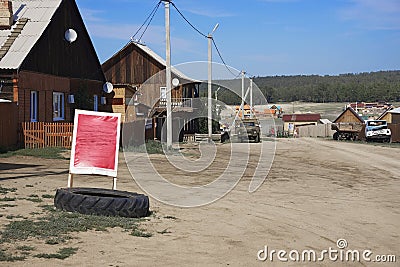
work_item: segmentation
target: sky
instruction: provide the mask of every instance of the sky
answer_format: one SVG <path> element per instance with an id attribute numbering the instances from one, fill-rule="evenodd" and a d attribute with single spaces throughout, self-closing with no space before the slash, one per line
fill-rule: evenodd
<path id="1" fill-rule="evenodd" d="M 332 75 L 378 71 L 383 70 L 400 70 L 400 0 L 248 0 L 244 1 L 230 0 L 172 0 L 176 7 L 201 33 L 208 34 L 218 22 L 220 27 L 213 33 L 213 38 L 226 64 L 236 69 L 245 71 L 252 76 L 299 75 Z M 101 63 L 105 61 L 127 44 L 131 38 L 143 23 L 157 4 L 159 0 L 76 0 L 78 6 Z M 171 60 L 173 65 L 189 62 L 207 60 L 207 39 L 194 30 L 179 14 L 175 8 L 171 5 Z M 165 8 L 162 2 L 146 32 L 140 40 L 165 59 Z M 213 54 L 213 62 L 222 62 L 214 47 Z M 141 32 L 134 38 L 140 39 Z"/>

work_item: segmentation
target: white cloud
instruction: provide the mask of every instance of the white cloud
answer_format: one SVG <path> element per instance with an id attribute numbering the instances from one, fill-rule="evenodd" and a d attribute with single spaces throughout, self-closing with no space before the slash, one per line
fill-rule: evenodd
<path id="1" fill-rule="evenodd" d="M 104 21 L 104 19 L 102 18 L 105 12 L 102 10 L 98 10 L 82 8 L 81 7 L 80 11 L 83 18 L 86 22 L 97 22 Z"/>
<path id="2" fill-rule="evenodd" d="M 350 21 L 355 21 L 359 27 L 371 30 L 400 30 L 400 0 L 350 0 L 347 8 L 341 10 L 340 15 L 342 19 Z"/>

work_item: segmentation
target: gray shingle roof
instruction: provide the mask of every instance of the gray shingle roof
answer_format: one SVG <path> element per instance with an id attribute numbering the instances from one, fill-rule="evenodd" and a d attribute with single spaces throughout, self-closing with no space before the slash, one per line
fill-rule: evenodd
<path id="1" fill-rule="evenodd" d="M 55 12 L 60 5 L 62 0 L 12 0 L 13 13 L 15 22 L 10 30 L 0 30 L 0 69 L 18 69 L 28 54 L 45 30 L 50 22 Z M 21 24 L 25 19 L 26 25 L 21 26 Z"/>

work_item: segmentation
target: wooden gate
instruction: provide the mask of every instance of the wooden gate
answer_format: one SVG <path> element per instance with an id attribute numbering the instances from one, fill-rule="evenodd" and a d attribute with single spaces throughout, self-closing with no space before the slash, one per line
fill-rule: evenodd
<path id="1" fill-rule="evenodd" d="M 54 147 L 58 147 L 71 148 L 72 142 L 73 127 L 73 123 L 56 123 L 34 122 L 24 122 L 23 125 L 24 140 L 25 148 L 33 148 Z"/>

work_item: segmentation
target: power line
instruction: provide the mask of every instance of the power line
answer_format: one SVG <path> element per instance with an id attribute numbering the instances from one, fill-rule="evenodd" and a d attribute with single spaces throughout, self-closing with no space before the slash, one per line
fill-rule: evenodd
<path id="1" fill-rule="evenodd" d="M 154 12 L 153 13 L 151 17 L 144 30 L 139 39 L 139 41 L 141 40 L 144 34 L 148 28 L 154 17 L 161 3 L 161 0 L 157 5 Z"/>
<path id="2" fill-rule="evenodd" d="M 191 23 L 190 22 L 181 12 L 172 1 L 171 3 L 173 6 L 185 21 L 197 32 L 204 37 L 207 38 L 207 35 L 206 35 L 199 30 Z"/>
<path id="3" fill-rule="evenodd" d="M 158 9 L 162 1 L 160 0 L 157 4 L 153 9 L 149 15 L 143 23 L 131 38 L 132 41 L 135 37 L 140 31 L 149 19 L 151 19 L 150 20 L 145 29 L 140 38 L 140 40 L 144 33 L 147 29 L 151 21 L 154 17 L 154 16 Z"/>
<path id="4" fill-rule="evenodd" d="M 224 65 L 230 73 L 234 76 L 235 76 L 234 80 L 235 79 L 239 77 L 241 73 L 240 73 L 237 75 L 232 72 L 225 62 L 218 48 L 214 39 L 215 38 L 211 38 L 215 48 L 220 58 Z"/>
<path id="5" fill-rule="evenodd" d="M 230 73 L 234 76 L 235 76 L 235 80 L 238 76 L 239 78 L 240 73 L 237 75 L 232 72 L 225 62 L 215 42 L 213 37 L 210 37 L 203 33 L 199 30 L 191 23 L 190 22 L 180 11 L 176 6 L 175 4 L 171 2 L 171 3 L 184 20 L 197 32 L 202 36 L 206 38 L 211 38 L 215 48 L 220 58 L 224 65 Z"/>

